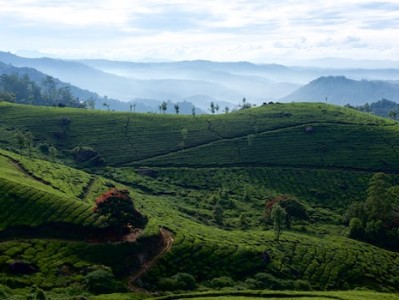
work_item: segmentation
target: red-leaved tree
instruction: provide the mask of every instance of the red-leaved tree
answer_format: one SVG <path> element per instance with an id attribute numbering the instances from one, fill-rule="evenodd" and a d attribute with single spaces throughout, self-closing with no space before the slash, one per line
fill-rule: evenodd
<path id="1" fill-rule="evenodd" d="M 144 228 L 148 219 L 135 209 L 133 201 L 129 194 L 129 191 L 125 189 L 112 188 L 104 193 L 96 199 L 96 204 L 93 211 L 105 217 L 107 221 L 108 226 L 118 234 L 126 234 L 133 228 Z"/>

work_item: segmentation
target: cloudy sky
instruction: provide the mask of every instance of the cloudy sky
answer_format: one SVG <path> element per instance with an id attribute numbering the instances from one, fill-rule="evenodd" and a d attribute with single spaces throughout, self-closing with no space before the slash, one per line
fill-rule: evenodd
<path id="1" fill-rule="evenodd" d="M 178 60 L 207 59 L 221 61 L 279 62 L 333 57 L 361 59 L 399 60 L 399 0 L 383 1 L 331 0 L 251 0 L 247 1 L 235 0 L 95 0 L 0 0 L 0 50 L 27 55 L 41 54 L 66 58 L 105 58 L 123 60 Z"/>

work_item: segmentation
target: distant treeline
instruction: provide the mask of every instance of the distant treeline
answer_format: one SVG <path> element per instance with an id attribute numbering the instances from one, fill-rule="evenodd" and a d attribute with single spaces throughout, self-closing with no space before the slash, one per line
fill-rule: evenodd
<path id="1" fill-rule="evenodd" d="M 355 106 L 355 107 L 348 104 L 345 106 L 348 107 L 353 108 L 360 111 L 372 113 L 379 116 L 386 117 L 396 120 L 398 118 L 399 108 L 399 104 L 393 101 L 391 101 L 386 99 L 382 99 L 378 101 L 370 104 L 369 103 L 359 106 Z"/>
<path id="2" fill-rule="evenodd" d="M 2 74 L 0 77 L 0 100 L 24 104 L 51 106 L 62 106 L 86 108 L 94 108 L 95 103 L 95 99 L 91 98 L 83 101 L 78 98 L 73 96 L 71 86 L 67 85 L 60 85 L 59 81 L 50 76 L 46 76 L 39 84 L 31 80 L 28 74 L 20 75 L 16 73 L 11 74 Z"/>

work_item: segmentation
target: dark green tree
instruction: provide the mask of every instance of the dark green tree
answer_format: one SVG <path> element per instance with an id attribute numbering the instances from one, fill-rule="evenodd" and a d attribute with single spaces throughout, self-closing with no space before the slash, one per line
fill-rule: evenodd
<path id="1" fill-rule="evenodd" d="M 176 114 L 179 114 L 179 108 L 180 110 L 179 104 L 174 104 L 174 107 Z"/>
<path id="2" fill-rule="evenodd" d="M 33 142 L 34 138 L 33 134 L 30 131 L 29 130 L 26 134 L 25 132 L 26 146 L 28 151 L 28 155 L 30 159 L 32 155 Z"/>
<path id="3" fill-rule="evenodd" d="M 213 115 L 215 112 L 215 104 L 216 103 L 212 102 L 210 104 L 210 110 Z"/>
<path id="4" fill-rule="evenodd" d="M 366 206 L 368 217 L 366 218 L 370 221 L 372 220 L 376 221 L 377 220 L 386 221 L 392 209 L 392 198 L 389 192 L 389 188 L 391 187 L 391 178 L 387 174 L 381 173 L 377 173 L 370 178 L 367 194 Z"/>
<path id="5" fill-rule="evenodd" d="M 223 217 L 224 211 L 222 207 L 222 206 L 217 203 L 214 208 L 213 211 L 213 216 L 216 223 L 216 224 L 221 225 L 223 224 Z"/>
<path id="6" fill-rule="evenodd" d="M 273 227 L 275 235 L 276 240 L 279 240 L 281 234 L 283 230 L 285 222 L 286 222 L 286 216 L 287 214 L 285 210 L 278 204 L 274 204 L 272 209 L 271 212 L 271 218 L 273 222 Z"/>
<path id="7" fill-rule="evenodd" d="M 57 151 L 58 152 L 56 148 L 57 147 L 51 146 L 50 146 L 48 150 L 49 157 L 52 162 L 54 162 L 57 155 Z"/>
<path id="8" fill-rule="evenodd" d="M 397 111 L 391 110 L 390 110 L 388 114 L 389 118 L 394 119 L 392 120 L 396 120 L 397 116 Z"/>
<path id="9" fill-rule="evenodd" d="M 165 101 L 163 101 L 160 106 L 160 108 L 164 114 L 166 113 L 167 109 L 167 102 Z"/>

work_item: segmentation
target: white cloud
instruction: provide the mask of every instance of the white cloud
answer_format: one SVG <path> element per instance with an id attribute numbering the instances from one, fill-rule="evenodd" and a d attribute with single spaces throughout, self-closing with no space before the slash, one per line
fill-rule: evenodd
<path id="1" fill-rule="evenodd" d="M 391 1 L 338 0 L 334 1 L 284 0 L 280 1 L 208 0 L 199 1 L 175 0 L 164 1 L 158 0 L 141 1 L 137 0 L 76 0 L 70 1 L 48 0 L 0 0 L 0 34 L 7 43 L 2 50 L 34 50 L 70 58 L 87 57 L 101 57 L 119 59 L 137 59 L 149 57 L 176 60 L 185 59 L 242 60 L 268 61 L 272 58 L 283 59 L 287 56 L 296 56 L 300 59 L 317 58 L 324 56 L 332 56 L 354 58 L 376 58 L 396 59 L 399 53 L 399 40 L 394 38 L 399 35 L 399 4 L 397 0 Z"/>

